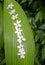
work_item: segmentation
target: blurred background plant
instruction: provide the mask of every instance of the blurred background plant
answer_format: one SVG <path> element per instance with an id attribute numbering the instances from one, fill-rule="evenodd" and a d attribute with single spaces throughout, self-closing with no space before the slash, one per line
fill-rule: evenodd
<path id="1" fill-rule="evenodd" d="M 34 65 L 45 65 L 45 1 L 43 0 L 16 0 L 22 7 L 26 14 L 29 21 L 29 25 L 30 24 L 33 31 L 35 43 L 35 48 L 36 46 L 35 50 L 36 48 L 35 55 L 35 61 Z M 5 65 L 6 60 L 5 59 L 4 48 L 4 44 L 3 46 L 4 41 L 1 39 L 3 39 L 3 35 L 1 38 L 1 35 L 3 32 L 1 28 L 1 23 L 2 25 L 1 21 L 3 21 L 3 19 L 1 19 L 1 15 L 3 17 L 0 13 L 0 65 Z M 2 8 L 3 10 L 3 5 L 4 1 L 2 0 L 0 0 L 0 5 Z M 2 14 L 3 14 L 3 13 L 2 12 Z M 2 42 L 1 43 L 1 41 L 2 41 Z M 2 45 L 1 46 L 1 44 L 2 44 Z"/>

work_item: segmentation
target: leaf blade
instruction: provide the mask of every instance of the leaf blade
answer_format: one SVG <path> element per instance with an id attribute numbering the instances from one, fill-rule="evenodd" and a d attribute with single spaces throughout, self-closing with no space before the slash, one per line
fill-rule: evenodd
<path id="1" fill-rule="evenodd" d="M 4 37 L 5 45 L 4 43 L 5 47 L 5 53 L 6 61 L 7 65 L 14 65 L 12 64 L 17 65 L 30 65 L 28 64 L 33 65 L 34 65 L 34 54 L 35 48 L 33 36 L 31 28 L 28 23 L 27 17 L 26 16 L 24 12 L 20 6 L 16 1 L 14 2 L 13 0 L 12 2 L 15 6 L 16 11 L 16 15 L 18 12 L 19 16 L 18 20 L 19 20 L 23 21 L 21 23 L 23 31 L 24 38 L 25 36 L 26 38 L 25 44 L 23 41 L 23 43 L 26 53 L 25 57 L 26 58 L 22 59 L 18 56 L 17 55 L 18 50 L 17 47 L 18 46 L 17 39 L 16 35 L 14 34 L 15 28 L 13 25 L 13 22 L 11 18 L 8 13 L 10 10 L 7 10 L 7 6 L 9 3 L 8 4 L 6 0 L 5 5 L 4 8 L 5 6 L 4 13 Z M 8 22 L 7 20 L 8 18 Z M 5 16 L 6 16 L 6 17 L 5 18 Z M 15 21 L 16 23 L 16 20 Z M 27 33 L 27 31 L 28 31 L 28 32 Z M 29 47 L 29 45 L 30 45 L 30 46 Z"/>

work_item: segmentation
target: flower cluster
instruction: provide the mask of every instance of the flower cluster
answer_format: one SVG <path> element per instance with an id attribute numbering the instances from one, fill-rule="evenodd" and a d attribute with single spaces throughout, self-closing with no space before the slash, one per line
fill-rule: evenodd
<path id="1" fill-rule="evenodd" d="M 15 30 L 17 30 L 13 32 L 17 35 L 17 39 L 18 45 L 17 47 L 19 50 L 17 55 L 21 56 L 19 57 L 21 58 L 25 58 L 26 51 L 25 53 L 24 47 L 22 43 L 22 41 L 25 41 L 26 40 L 23 35 L 22 33 L 23 31 L 21 28 L 21 20 L 16 19 L 18 18 L 18 14 L 15 15 L 14 13 L 17 11 L 14 9 L 13 10 L 14 5 L 12 3 L 8 5 L 7 9 L 11 9 L 12 10 L 8 13 L 12 16 L 11 18 L 12 20 L 16 20 L 17 21 L 12 24 L 15 26 Z"/>
<path id="2" fill-rule="evenodd" d="M 20 45 L 16 47 L 19 49 L 19 53 L 16 55 L 20 55 L 21 58 L 25 58 L 24 53 L 25 55 L 25 51 L 23 47 L 24 47 L 21 43 Z"/>

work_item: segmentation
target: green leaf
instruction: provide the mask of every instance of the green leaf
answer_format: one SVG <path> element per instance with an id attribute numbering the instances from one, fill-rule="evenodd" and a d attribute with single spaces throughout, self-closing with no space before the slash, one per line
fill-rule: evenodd
<path id="1" fill-rule="evenodd" d="M 42 12 L 40 11 L 36 14 L 35 19 L 36 23 L 38 20 L 42 21 L 43 17 Z"/>
<path id="2" fill-rule="evenodd" d="M 36 44 L 36 57 L 39 51 L 39 44 Z"/>
<path id="3" fill-rule="evenodd" d="M 34 0 L 29 0 L 29 4 L 31 4 L 33 1 Z"/>
<path id="4" fill-rule="evenodd" d="M 45 44 L 45 38 L 43 36 L 42 44 Z"/>
<path id="5" fill-rule="evenodd" d="M 43 46 L 42 51 L 42 60 L 44 60 L 45 58 L 45 46 Z"/>
<path id="6" fill-rule="evenodd" d="M 0 50 L 2 48 L 3 42 L 3 15 L 2 4 L 0 2 Z"/>
<path id="7" fill-rule="evenodd" d="M 34 65 L 34 57 L 35 47 L 33 35 L 31 28 L 29 24 L 26 16 L 23 10 L 17 2 L 12 0 L 10 2 L 7 0 L 5 0 L 4 3 L 4 39 L 5 53 L 6 61 L 6 65 Z M 17 48 L 18 45 L 20 45 L 20 40 L 18 43 L 17 39 L 18 41 L 18 37 L 17 38 L 18 34 L 13 33 L 16 32 L 17 29 L 16 28 L 15 30 L 16 26 L 14 26 L 14 22 L 15 24 L 17 20 L 22 20 L 21 21 L 20 25 L 21 24 L 20 30 L 21 28 L 23 30 L 21 34 L 18 36 L 22 35 L 23 35 L 26 40 L 24 42 L 23 40 L 21 44 L 24 45 L 24 50 L 26 54 L 25 54 L 23 58 L 20 57 L 23 55 L 19 56 L 17 55 L 20 49 Z M 13 20 L 11 19 L 13 15 L 17 16 L 16 15 L 18 12 L 18 18 L 15 20 Z M 17 10 L 15 11 L 16 12 L 12 15 L 9 14 L 9 12 L 13 9 Z M 11 3 L 14 5 L 11 10 L 10 7 L 8 10 L 7 8 L 10 3 Z M 20 21 L 18 21 L 18 22 L 19 22 Z M 17 24 L 17 26 L 18 26 L 18 25 Z M 18 29 L 19 29 L 20 28 L 18 28 Z M 21 40 L 22 40 L 22 39 L 21 38 Z M 22 53 L 22 50 L 21 51 Z M 25 57 L 25 58 L 24 59 L 24 57 Z"/>
<path id="8" fill-rule="evenodd" d="M 22 0 L 21 4 L 22 3 L 24 3 L 28 0 Z"/>
<path id="9" fill-rule="evenodd" d="M 40 65 L 40 63 L 37 57 L 35 57 L 35 63 L 36 65 Z"/>
<path id="10" fill-rule="evenodd" d="M 6 60 L 4 58 L 3 61 L 1 61 L 0 65 L 4 65 L 6 62 Z"/>
<path id="11" fill-rule="evenodd" d="M 44 24 L 39 27 L 41 29 L 45 29 L 45 24 Z"/>

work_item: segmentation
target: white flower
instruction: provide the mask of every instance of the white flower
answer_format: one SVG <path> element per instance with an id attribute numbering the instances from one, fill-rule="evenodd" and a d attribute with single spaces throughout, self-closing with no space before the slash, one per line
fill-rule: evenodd
<path id="1" fill-rule="evenodd" d="M 19 56 L 24 55 L 26 54 L 26 53 L 22 51 L 20 52 L 16 55 L 21 55 Z"/>
<path id="2" fill-rule="evenodd" d="M 21 23 L 21 20 L 17 20 L 16 23 L 19 24 Z"/>
<path id="3" fill-rule="evenodd" d="M 22 55 L 23 54 L 25 54 L 24 50 L 24 48 L 20 48 L 19 51 Z M 24 53 L 23 53 L 23 52 L 24 52 Z"/>
<path id="4" fill-rule="evenodd" d="M 19 48 L 19 49 L 25 47 L 21 44 L 16 47 Z"/>
<path id="5" fill-rule="evenodd" d="M 15 27 L 16 31 L 18 32 L 22 32 L 22 29 L 18 27 Z"/>
<path id="6" fill-rule="evenodd" d="M 20 25 L 21 21 L 22 20 L 17 20 L 16 23 L 13 24 L 17 27 L 21 27 L 21 23 Z"/>
<path id="7" fill-rule="evenodd" d="M 23 55 L 21 55 L 20 58 L 22 59 L 23 58 L 24 60 L 25 56 Z"/>
<path id="8" fill-rule="evenodd" d="M 21 58 L 25 58 L 25 56 L 24 56 L 26 53 L 24 49 L 24 46 L 21 44 L 16 47 L 20 50 L 19 51 L 17 55 L 21 56 L 19 57 Z"/>
<path id="9" fill-rule="evenodd" d="M 20 31 L 18 30 L 14 32 L 16 33 L 14 34 L 17 34 L 17 36 L 21 35 L 21 29 Z"/>
<path id="10" fill-rule="evenodd" d="M 12 15 L 11 19 L 14 20 L 18 18 L 18 14 L 14 15 Z"/>
<path id="11" fill-rule="evenodd" d="M 18 35 L 18 38 L 24 41 L 26 40 L 22 35 Z"/>
<path id="12" fill-rule="evenodd" d="M 22 29 L 17 27 L 17 29 L 15 26 L 16 31 L 21 32 L 22 32 Z"/>
<path id="13" fill-rule="evenodd" d="M 24 54 L 21 55 L 20 53 L 16 54 L 19 55 L 21 59 L 26 57 L 24 55 Z"/>
<path id="14" fill-rule="evenodd" d="M 16 40 L 19 42 L 17 43 L 22 43 L 22 40 L 20 39 Z"/>
<path id="15" fill-rule="evenodd" d="M 14 9 L 10 11 L 9 14 L 11 15 L 15 13 L 15 9 Z"/>
<path id="16" fill-rule="evenodd" d="M 21 27 L 21 24 L 20 24 L 16 22 L 16 23 L 13 24 L 17 27 Z"/>
<path id="17" fill-rule="evenodd" d="M 18 40 L 17 40 L 20 44 L 21 42 L 27 40 L 22 36 L 20 35 L 22 34 L 18 35 Z M 19 33 L 18 32 L 18 34 L 19 34 Z"/>
<path id="18" fill-rule="evenodd" d="M 8 5 L 7 9 L 10 9 L 8 8 L 12 9 L 14 5 L 12 3 Z"/>
<path id="19" fill-rule="evenodd" d="M 17 34 L 17 37 L 22 34 L 21 33 L 21 32 L 16 31 L 15 34 Z"/>
<path id="20" fill-rule="evenodd" d="M 16 33 L 17 35 L 17 37 L 21 35 L 22 33 L 22 29 L 16 27 L 15 35 Z"/>

